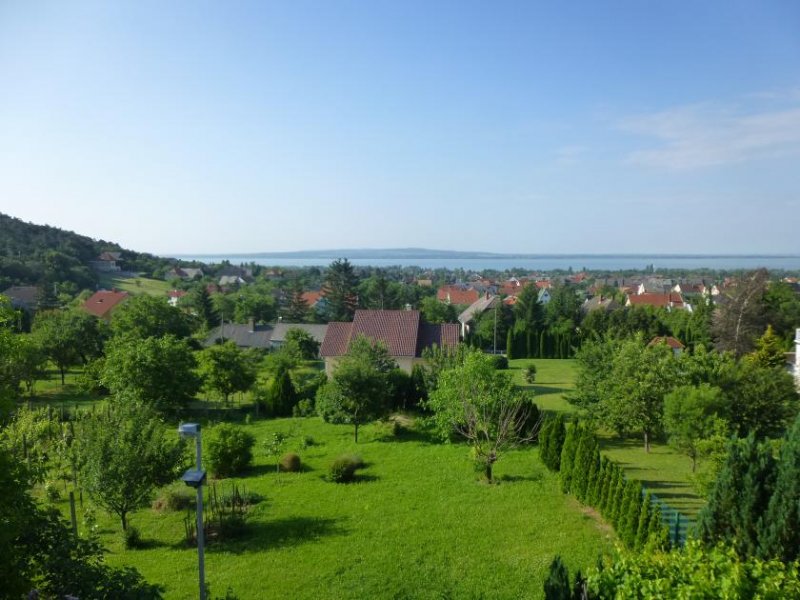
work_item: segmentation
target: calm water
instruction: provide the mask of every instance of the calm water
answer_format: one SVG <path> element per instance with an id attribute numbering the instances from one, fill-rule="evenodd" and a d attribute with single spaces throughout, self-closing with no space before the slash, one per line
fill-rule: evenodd
<path id="1" fill-rule="evenodd" d="M 576 255 L 572 256 L 546 256 L 527 258 L 362 258 L 349 259 L 353 265 L 382 267 L 395 266 L 415 266 L 427 269 L 442 268 L 481 271 L 487 269 L 502 270 L 518 268 L 534 271 L 545 271 L 558 269 L 579 271 L 584 269 L 593 270 L 643 270 L 650 264 L 657 268 L 733 270 L 763 268 L 800 271 L 800 256 L 753 256 L 645 256 Z M 209 256 L 181 257 L 187 260 L 197 260 L 207 263 L 217 263 L 227 260 L 232 264 L 251 263 L 269 266 L 296 267 L 328 266 L 333 258 L 266 258 L 241 255 L 231 256 Z"/>

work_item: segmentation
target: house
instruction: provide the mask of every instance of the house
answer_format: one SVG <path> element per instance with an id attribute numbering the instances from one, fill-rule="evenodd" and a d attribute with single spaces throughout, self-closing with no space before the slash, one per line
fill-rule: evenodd
<path id="1" fill-rule="evenodd" d="M 786 365 L 788 372 L 794 376 L 797 389 L 800 390 L 800 328 L 797 328 L 795 338 L 795 351 L 790 353 L 786 353 L 787 364 Z"/>
<path id="2" fill-rule="evenodd" d="M 461 337 L 464 339 L 469 332 L 471 322 L 478 316 L 489 310 L 491 310 L 498 306 L 500 300 L 499 296 L 486 293 L 462 312 L 458 317 L 461 329 Z"/>
<path id="3" fill-rule="evenodd" d="M 551 299 L 550 290 L 549 292 L 549 287 L 544 287 L 540 288 L 538 295 L 538 302 L 543 305 L 545 305 L 549 303 Z"/>
<path id="4" fill-rule="evenodd" d="M 40 291 L 38 287 L 34 286 L 12 286 L 2 292 L 2 295 L 8 297 L 13 308 L 25 310 L 27 312 L 34 312 L 38 306 L 38 302 Z"/>
<path id="5" fill-rule="evenodd" d="M 82 308 L 99 319 L 109 321 L 114 310 L 130 296 L 127 292 L 100 290 L 94 294 L 83 303 Z"/>
<path id="6" fill-rule="evenodd" d="M 640 295 L 650 293 L 655 293 L 662 294 L 669 293 L 674 284 L 672 280 L 669 279 L 651 278 L 639 284 L 636 294 Z"/>
<path id="7" fill-rule="evenodd" d="M 648 343 L 648 348 L 660 344 L 665 344 L 669 346 L 673 351 L 673 353 L 676 357 L 680 355 L 685 347 L 680 341 L 675 338 L 670 336 L 666 337 L 659 336 L 654 338 Z"/>
<path id="8" fill-rule="evenodd" d="M 192 280 L 204 277 L 204 273 L 201 268 L 179 267 L 174 267 L 165 274 L 165 280 L 177 279 L 186 280 Z"/>
<path id="9" fill-rule="evenodd" d="M 168 298 L 168 302 L 171 306 L 176 307 L 181 299 L 179 298 L 185 297 L 188 293 L 182 290 L 173 289 L 167 292 Z"/>
<path id="10" fill-rule="evenodd" d="M 323 342 L 328 326 L 327 324 L 292 323 L 280 321 L 274 325 L 270 341 L 270 345 L 271 349 L 276 350 L 283 346 L 286 341 L 286 333 L 291 329 L 299 329 L 304 331 L 310 335 L 316 341 L 321 344 Z"/>
<path id="11" fill-rule="evenodd" d="M 581 306 L 581 310 L 585 315 L 594 310 L 600 309 L 609 312 L 620 307 L 619 303 L 611 297 L 600 294 L 585 300 Z"/>
<path id="12" fill-rule="evenodd" d="M 212 330 L 202 344 L 207 347 L 226 341 L 233 341 L 239 348 L 247 348 L 270 349 L 273 327 L 269 325 L 263 325 L 257 324 L 251 318 L 248 324 L 224 323 L 216 327 Z"/>
<path id="13" fill-rule="evenodd" d="M 224 287 L 238 285 L 242 285 L 246 283 L 245 279 L 238 275 L 222 275 L 219 279 L 219 286 Z"/>
<path id="14" fill-rule="evenodd" d="M 458 324 L 444 324 L 436 325 L 424 323 L 421 319 L 420 312 L 415 310 L 356 310 L 353 322 L 330 322 L 321 347 L 320 354 L 325 362 L 326 373 L 331 376 L 339 359 L 347 353 L 351 341 L 360 335 L 386 344 L 389 353 L 403 371 L 411 374 L 414 364 L 420 363 L 423 350 L 434 345 L 440 346 L 452 346 L 458 344 L 460 340 Z"/>
<path id="15" fill-rule="evenodd" d="M 691 313 L 691 306 L 685 303 L 680 293 L 668 292 L 670 293 L 654 293 L 632 294 L 627 295 L 625 307 L 636 306 L 651 306 L 655 308 L 664 308 L 668 310 L 676 309 L 677 310 L 689 310 Z"/>
<path id="16" fill-rule="evenodd" d="M 121 271 L 121 267 L 116 263 L 121 260 L 121 252 L 103 252 L 98 256 L 96 260 L 88 262 L 90 266 L 97 271 L 106 272 L 117 272 Z"/>
<path id="17" fill-rule="evenodd" d="M 476 289 L 462 285 L 448 285 L 440 288 L 437 292 L 437 299 L 441 302 L 454 305 L 471 305 L 479 299 L 480 294 Z"/>

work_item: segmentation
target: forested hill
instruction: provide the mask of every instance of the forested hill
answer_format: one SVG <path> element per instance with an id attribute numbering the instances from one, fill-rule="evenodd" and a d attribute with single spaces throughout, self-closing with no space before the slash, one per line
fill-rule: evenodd
<path id="1" fill-rule="evenodd" d="M 151 272 L 165 264 L 168 260 L 151 255 L 127 250 L 115 243 L 99 240 L 47 225 L 37 225 L 0 213 L 0 291 L 12 285 L 37 285 L 51 289 L 56 285 L 75 291 L 86 288 L 93 289 L 99 280 L 89 264 L 105 251 L 120 252 L 122 256 L 122 267 L 129 270 Z"/>

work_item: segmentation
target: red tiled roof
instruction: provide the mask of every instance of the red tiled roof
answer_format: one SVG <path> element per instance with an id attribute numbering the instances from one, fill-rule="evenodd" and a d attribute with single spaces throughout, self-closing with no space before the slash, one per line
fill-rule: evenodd
<path id="1" fill-rule="evenodd" d="M 438 300 L 442 302 L 449 302 L 450 304 L 463 305 L 470 305 L 477 301 L 481 294 L 476 290 L 471 288 L 466 289 L 456 286 L 444 286 L 438 290 L 437 295 Z"/>
<path id="2" fill-rule="evenodd" d="M 519 298 L 515 295 L 510 295 L 503 299 L 503 304 L 510 306 L 512 306 L 516 304 Z"/>
<path id="3" fill-rule="evenodd" d="M 101 290 L 97 292 L 84 302 L 82 306 L 86 311 L 99 318 L 103 318 L 109 314 L 111 310 L 128 297 L 128 292 L 121 292 Z"/>
<path id="4" fill-rule="evenodd" d="M 649 342 L 648 346 L 653 346 L 658 344 L 665 343 L 673 349 L 677 350 L 685 348 L 683 344 L 675 338 L 670 336 L 668 337 L 663 337 L 659 336 L 654 338 Z"/>
<path id="5" fill-rule="evenodd" d="M 682 309 L 684 305 L 682 296 L 678 293 L 670 293 L 666 294 L 658 293 L 645 293 L 637 295 L 629 295 L 628 298 L 630 305 L 645 305 L 665 308 L 671 306 Z"/>
<path id="6" fill-rule="evenodd" d="M 302 293 L 302 298 L 306 303 L 310 307 L 314 307 L 319 301 L 323 296 L 322 291 L 310 291 Z"/>
<path id="7" fill-rule="evenodd" d="M 359 335 L 385 343 L 391 356 L 400 357 L 411 357 L 420 356 L 422 349 L 434 343 L 448 345 L 458 343 L 460 329 L 457 324 L 431 325 L 421 322 L 419 311 L 393 310 L 356 310 L 353 323 L 335 322 L 329 323 L 320 351 L 321 356 L 340 356 L 346 353 L 351 341 Z"/>
<path id="8" fill-rule="evenodd" d="M 188 292 L 181 290 L 171 290 L 167 292 L 167 293 L 170 298 L 180 298 L 186 296 Z"/>
<path id="9" fill-rule="evenodd" d="M 551 281 L 547 280 L 539 280 L 541 281 L 536 281 L 535 284 L 536 285 L 538 289 L 547 289 L 552 287 L 551 285 Z"/>

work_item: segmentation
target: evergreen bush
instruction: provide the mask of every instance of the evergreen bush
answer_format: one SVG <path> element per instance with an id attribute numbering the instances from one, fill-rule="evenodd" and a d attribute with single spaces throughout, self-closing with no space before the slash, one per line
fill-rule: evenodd
<path id="1" fill-rule="evenodd" d="M 562 449 L 560 463 L 561 485 L 563 493 L 569 493 L 571 489 L 574 462 L 580 435 L 582 430 L 580 423 L 576 422 L 572 426 L 567 428 L 564 442 Z"/>
<path id="2" fill-rule="evenodd" d="M 299 472 L 302 467 L 300 456 L 295 453 L 285 453 L 280 459 L 279 464 L 280 471 L 287 472 Z"/>
<path id="3" fill-rule="evenodd" d="M 557 554 L 550 566 L 549 572 L 544 584 L 544 592 L 545 600 L 571 600 L 572 594 L 568 569 L 561 559 Z"/>
<path id="4" fill-rule="evenodd" d="M 354 480 L 356 471 L 364 466 L 363 460 L 359 456 L 346 454 L 337 457 L 332 464 L 329 471 L 329 480 L 336 483 L 347 483 Z"/>

